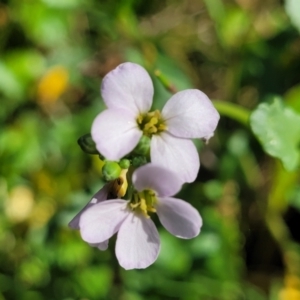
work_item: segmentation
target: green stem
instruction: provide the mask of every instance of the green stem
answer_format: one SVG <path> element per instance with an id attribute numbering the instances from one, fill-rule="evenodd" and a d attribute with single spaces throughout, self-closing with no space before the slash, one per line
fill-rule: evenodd
<path id="1" fill-rule="evenodd" d="M 251 111 L 243 107 L 233 103 L 218 100 L 214 100 L 213 103 L 216 109 L 217 109 L 221 116 L 225 116 L 237 121 L 238 122 L 248 127 L 249 125 L 249 119 Z"/>
<path id="2" fill-rule="evenodd" d="M 164 87 L 164 88 L 173 94 L 175 94 L 177 92 L 177 88 L 174 85 L 161 71 L 157 69 L 156 71 L 155 69 L 154 75 L 157 77 Z"/>

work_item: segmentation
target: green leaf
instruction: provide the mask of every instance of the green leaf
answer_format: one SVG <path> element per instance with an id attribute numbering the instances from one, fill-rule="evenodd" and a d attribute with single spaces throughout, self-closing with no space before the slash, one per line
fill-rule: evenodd
<path id="1" fill-rule="evenodd" d="M 296 85 L 291 88 L 285 93 L 284 98 L 285 102 L 291 107 L 298 113 L 300 114 L 300 84 Z"/>
<path id="2" fill-rule="evenodd" d="M 250 124 L 252 130 L 262 145 L 264 149 L 268 154 L 281 160 L 285 168 L 289 171 L 295 170 L 297 167 L 299 162 L 300 124 L 300 115 L 290 108 L 283 105 L 283 103 L 279 97 L 276 97 L 271 104 L 267 103 L 263 103 L 258 106 L 256 110 L 254 110 L 250 117 Z"/>
<path id="3" fill-rule="evenodd" d="M 163 269 L 169 274 L 167 275 L 173 276 L 187 274 L 190 270 L 192 262 L 191 260 L 191 256 L 187 250 L 183 245 L 180 240 L 175 237 L 164 231 L 160 231 L 160 236 L 162 245 L 160 254 L 156 263 L 158 267 L 159 265 Z"/>
<path id="4" fill-rule="evenodd" d="M 289 204 L 300 211 L 300 187 L 299 185 L 295 187 L 294 188 L 291 192 L 290 190 L 290 196 L 289 194 L 288 200 Z"/>
<path id="5" fill-rule="evenodd" d="M 285 3 L 285 9 L 287 14 L 291 20 L 292 24 L 300 31 L 300 17 L 299 13 L 300 9 L 300 1 L 298 0 L 286 0 Z"/>
<path id="6" fill-rule="evenodd" d="M 74 274 L 77 282 L 81 288 L 82 293 L 88 298 L 97 299 L 107 299 L 107 294 L 111 288 L 113 276 L 112 269 L 107 266 L 103 264 L 100 266 L 90 266 L 89 268 L 85 268 Z"/>
<path id="7" fill-rule="evenodd" d="M 226 14 L 226 18 L 223 18 L 221 23 L 218 27 L 219 32 L 221 41 L 223 44 L 223 46 L 231 48 L 234 47 L 239 47 L 242 45 L 244 38 L 248 32 L 250 27 L 251 23 L 249 16 L 246 11 L 236 7 L 228 8 Z"/>
<path id="8" fill-rule="evenodd" d="M 9 69 L 7 65 L 0 61 L 0 80 L 1 84 L 0 89 L 0 93 L 3 93 L 4 96 L 9 98 L 18 99 L 22 98 L 22 96 L 23 92 L 21 83 L 18 80 L 16 75 Z"/>

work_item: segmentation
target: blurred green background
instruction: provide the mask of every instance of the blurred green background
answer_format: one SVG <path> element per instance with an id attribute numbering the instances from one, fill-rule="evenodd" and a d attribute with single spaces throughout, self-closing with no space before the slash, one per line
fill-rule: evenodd
<path id="1" fill-rule="evenodd" d="M 248 114 L 258 106 L 276 95 L 296 113 L 300 114 L 300 1 L 258 0 L 155 0 L 151 1 L 133 0 L 2 0 L 0 4 L 0 293 L 0 299 L 33 300 L 51 299 L 64 300 L 110 299 L 114 300 L 171 299 L 196 300 L 300 300 L 300 198 L 299 167 L 289 171 L 285 170 L 280 161 L 267 155 L 248 125 Z M 204 220 L 202 232 L 196 239 L 182 241 L 172 236 L 158 224 L 163 245 L 158 260 L 146 270 L 125 271 L 119 267 L 115 257 L 113 239 L 108 251 L 101 252 L 82 241 L 78 232 L 70 230 L 67 225 L 70 220 L 102 185 L 99 160 L 82 152 L 77 144 L 77 138 L 89 132 L 93 119 L 104 107 L 99 91 L 101 80 L 105 74 L 124 61 L 136 62 L 144 66 L 153 78 L 155 89 L 155 106 L 160 108 L 171 95 L 154 74 L 159 69 L 178 90 L 195 87 L 203 90 L 215 103 L 221 114 L 221 120 L 214 136 L 207 145 L 199 145 L 201 167 L 197 181 L 184 187 L 178 196 L 193 204 L 200 212 Z M 299 142 L 295 148 L 299 156 Z M 262 130 L 269 125 L 262 124 Z"/>

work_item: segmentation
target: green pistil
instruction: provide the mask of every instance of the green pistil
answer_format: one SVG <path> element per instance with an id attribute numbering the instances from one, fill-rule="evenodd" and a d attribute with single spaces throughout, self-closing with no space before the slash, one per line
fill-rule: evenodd
<path id="1" fill-rule="evenodd" d="M 145 190 L 143 191 L 134 193 L 133 198 L 130 202 L 129 205 L 131 209 L 137 211 L 141 213 L 147 218 L 149 218 L 148 212 L 156 212 L 156 210 L 154 207 L 155 203 L 156 205 L 157 199 L 155 193 L 151 190 Z"/>
<path id="2" fill-rule="evenodd" d="M 166 130 L 167 128 L 164 121 L 161 116 L 161 114 L 159 110 L 155 110 L 155 111 L 140 115 L 137 119 L 137 122 L 144 135 L 150 137 L 154 134 L 157 134 L 161 132 Z"/>

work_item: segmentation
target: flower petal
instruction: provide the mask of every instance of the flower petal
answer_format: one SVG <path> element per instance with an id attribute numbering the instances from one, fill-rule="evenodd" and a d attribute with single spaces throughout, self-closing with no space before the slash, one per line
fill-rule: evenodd
<path id="1" fill-rule="evenodd" d="M 108 246 L 108 244 L 109 240 L 106 240 L 106 241 L 99 243 L 94 244 L 90 243 L 88 244 L 93 247 L 97 247 L 99 250 L 103 251 L 107 250 Z"/>
<path id="2" fill-rule="evenodd" d="M 219 114 L 207 96 L 201 91 L 194 89 L 191 89 L 183 91 L 177 93 L 171 97 L 162 110 L 162 114 L 168 128 L 168 132 L 178 137 L 185 138 L 202 138 L 209 139 L 213 134 L 220 118 Z"/>
<path id="3" fill-rule="evenodd" d="M 163 226 L 172 234 L 177 237 L 187 239 L 193 238 L 199 234 L 202 223 L 202 219 L 199 213 L 193 206 L 186 202 L 182 200 L 173 198 L 159 198 L 156 206 L 157 214 Z"/>
<path id="4" fill-rule="evenodd" d="M 108 241 L 110 240 L 107 240 L 103 242 L 98 244 L 97 247 L 99 250 L 103 251 L 107 250 L 108 246 Z"/>
<path id="5" fill-rule="evenodd" d="M 130 212 L 127 208 L 127 201 L 118 199 L 114 200 L 108 200 L 94 205 L 82 213 L 79 224 L 80 228 L 80 232 L 83 239 L 85 241 L 92 244 L 96 244 L 101 243 L 109 239 L 113 234 L 117 232 L 119 228 L 123 221 Z"/>
<path id="6" fill-rule="evenodd" d="M 90 207 L 95 204 L 103 201 L 107 199 L 107 196 L 109 191 L 110 185 L 108 182 L 107 184 L 102 187 L 92 198 L 86 205 L 68 224 L 70 228 L 74 229 L 79 230 L 79 223 L 81 215 L 84 211 Z"/>
<path id="7" fill-rule="evenodd" d="M 171 196 L 177 193 L 181 189 L 182 183 L 181 179 L 173 172 L 165 168 L 163 168 L 150 163 L 140 167 L 133 173 L 132 180 L 135 187 L 139 192 L 145 189 L 151 189 L 157 192 L 158 196 Z"/>
<path id="8" fill-rule="evenodd" d="M 105 76 L 102 82 L 101 91 L 102 96 L 108 108 L 117 109 L 125 109 L 135 113 L 136 117 L 140 113 L 146 113 L 151 107 L 154 90 L 152 81 L 149 75 L 145 69 L 139 65 L 128 62 L 120 65 Z"/>
<path id="9" fill-rule="evenodd" d="M 119 263 L 123 268 L 127 270 L 132 269 L 142 269 L 147 267 L 153 263 L 156 260 L 160 250 L 160 242 L 159 235 L 154 223 L 150 218 L 146 218 L 142 215 L 130 214 L 122 224 L 119 230 L 116 243 L 116 255 L 118 259 Z"/>
<path id="10" fill-rule="evenodd" d="M 138 127 L 134 117 L 130 112 L 123 110 L 108 109 L 99 114 L 94 121 L 92 127 L 91 133 L 92 137 L 96 144 L 98 151 L 109 160 L 118 160 L 128 153 L 134 149 L 142 135 L 142 131 L 140 131 Z"/>
<path id="11" fill-rule="evenodd" d="M 170 170 L 174 172 L 181 178 L 182 182 L 193 182 L 196 178 L 199 170 L 200 164 L 198 153 L 196 148 L 192 141 L 185 139 L 177 138 L 167 133 L 161 133 L 163 134 L 153 136 L 151 142 L 151 162 L 157 165 L 159 165 Z"/>

